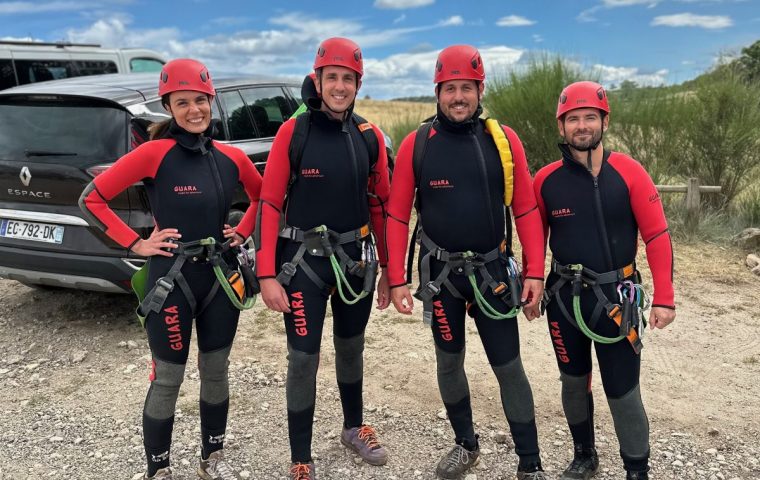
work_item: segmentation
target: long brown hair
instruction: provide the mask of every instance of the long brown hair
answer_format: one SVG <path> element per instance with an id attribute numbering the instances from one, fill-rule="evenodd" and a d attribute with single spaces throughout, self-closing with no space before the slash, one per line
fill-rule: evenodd
<path id="1" fill-rule="evenodd" d="M 165 137 L 173 117 L 159 122 L 155 122 L 148 126 L 149 139 L 152 140 L 163 138 Z M 166 108 L 170 103 L 170 94 L 166 94 L 161 97 L 162 105 Z"/>

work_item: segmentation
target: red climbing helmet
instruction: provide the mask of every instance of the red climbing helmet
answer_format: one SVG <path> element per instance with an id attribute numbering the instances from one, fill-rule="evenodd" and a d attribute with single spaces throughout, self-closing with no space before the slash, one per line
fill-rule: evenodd
<path id="1" fill-rule="evenodd" d="M 485 81 L 485 75 L 484 68 L 481 56 L 478 50 L 474 47 L 467 45 L 455 45 L 446 48 L 439 53 L 436 64 L 434 76 L 434 83 L 438 84 L 450 80 L 474 80 L 480 82 Z"/>
<path id="2" fill-rule="evenodd" d="M 560 95 L 557 108 L 556 118 L 559 119 L 563 115 L 569 111 L 580 108 L 595 108 L 603 111 L 608 115 L 610 112 L 607 95 L 605 90 L 600 84 L 589 81 L 581 81 L 570 84 L 563 89 Z"/>
<path id="3" fill-rule="evenodd" d="M 159 96 L 163 96 L 172 92 L 184 90 L 189 90 L 201 92 L 209 95 L 214 96 L 215 92 L 210 74 L 205 66 L 196 60 L 190 59 L 175 59 L 164 65 L 160 74 L 159 85 Z"/>
<path id="4" fill-rule="evenodd" d="M 345 67 L 355 71 L 361 79 L 363 75 L 363 62 L 361 49 L 356 43 L 346 38 L 337 37 L 333 37 L 325 40 L 319 45 L 313 65 L 314 70 L 331 65 Z"/>

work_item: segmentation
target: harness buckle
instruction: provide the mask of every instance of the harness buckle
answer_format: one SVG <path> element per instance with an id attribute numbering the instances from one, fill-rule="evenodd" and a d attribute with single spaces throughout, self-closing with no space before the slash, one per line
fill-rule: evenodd
<path id="1" fill-rule="evenodd" d="M 308 231 L 304 232 L 303 244 L 307 252 L 313 256 L 319 256 L 330 257 L 334 252 L 330 232 L 323 224 Z"/>
<path id="2" fill-rule="evenodd" d="M 156 282 L 156 287 L 160 288 L 166 291 L 167 294 L 172 291 L 174 287 L 174 283 L 170 282 L 164 277 L 160 277 Z"/>
<path id="3" fill-rule="evenodd" d="M 428 302 L 432 300 L 432 298 L 439 294 L 441 290 L 440 286 L 436 285 L 434 281 L 429 281 L 425 285 L 420 287 L 417 292 L 415 292 L 413 296 L 418 299 L 424 302 Z"/>
<path id="4" fill-rule="evenodd" d="M 282 264 L 281 271 L 280 273 L 292 278 L 295 274 L 297 270 L 297 266 L 290 262 L 286 262 Z"/>
<path id="5" fill-rule="evenodd" d="M 354 262 L 351 266 L 346 269 L 348 273 L 354 276 L 363 277 L 365 273 L 366 264 L 363 260 L 358 262 Z"/>

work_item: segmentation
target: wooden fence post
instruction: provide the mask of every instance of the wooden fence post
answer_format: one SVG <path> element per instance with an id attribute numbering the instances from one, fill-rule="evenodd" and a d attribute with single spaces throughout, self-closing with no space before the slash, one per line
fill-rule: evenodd
<path id="1" fill-rule="evenodd" d="M 686 226 L 689 231 L 695 231 L 699 223 L 700 211 L 700 184 L 698 178 L 689 178 L 688 181 L 685 201 L 686 215 Z"/>

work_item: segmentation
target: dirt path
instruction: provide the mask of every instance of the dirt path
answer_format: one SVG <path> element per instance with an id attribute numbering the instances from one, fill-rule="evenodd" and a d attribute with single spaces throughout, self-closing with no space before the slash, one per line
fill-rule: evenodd
<path id="1" fill-rule="evenodd" d="M 140 418 L 146 388 L 149 353 L 143 331 L 133 322 L 131 297 L 64 291 L 41 291 L 0 279 L 0 379 L 2 383 L 0 440 L 5 447 L 0 462 L 0 478 L 135 478 L 143 469 Z M 653 479 L 760 479 L 760 375 L 760 283 L 743 265 L 741 251 L 710 245 L 676 247 L 678 317 L 672 328 L 646 335 L 641 386 L 652 429 Z M 431 336 L 417 318 L 409 319 L 388 311 L 375 313 L 369 327 L 365 358 L 366 420 L 378 427 L 393 456 L 388 466 L 380 468 L 360 464 L 339 445 L 340 414 L 330 336 L 324 339 L 319 378 L 314 447 L 320 479 L 430 479 L 438 458 L 451 446 L 452 435 L 447 421 L 437 416 L 442 407 L 437 389 Z M 258 307 L 243 316 L 231 361 L 231 418 L 227 448 L 232 463 L 251 479 L 283 479 L 289 460 L 284 400 L 285 344 L 281 318 Z M 561 411 L 558 375 L 544 320 L 529 323 L 521 317 L 522 355 L 536 398 L 540 440 L 545 466 L 556 474 L 570 461 L 572 445 Z M 508 429 L 500 406 L 497 386 L 473 327 L 469 326 L 467 368 L 484 456 L 475 478 L 512 479 L 516 462 L 510 442 L 498 444 L 497 433 Z M 181 478 L 194 478 L 198 447 L 198 378 L 193 347 L 178 406 L 172 459 Z M 603 469 L 598 478 L 622 478 L 618 447 L 597 375 L 597 434 Z"/>

